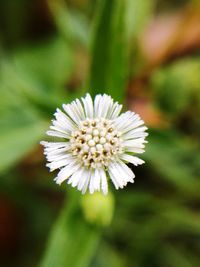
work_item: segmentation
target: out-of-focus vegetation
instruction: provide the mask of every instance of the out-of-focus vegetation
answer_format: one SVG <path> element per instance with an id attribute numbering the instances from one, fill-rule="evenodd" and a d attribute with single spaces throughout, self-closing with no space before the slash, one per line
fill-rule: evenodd
<path id="1" fill-rule="evenodd" d="M 0 167 L 0 266 L 33 267 L 37 266 L 48 267 L 88 267 L 196 267 L 200 266 L 200 137 L 200 8 L 199 1 L 163 0 L 102 0 L 98 1 L 80 0 L 41 0 L 31 1 L 19 0 L 11 1 L 1 0 L 0 5 Z M 60 188 L 53 183 L 54 174 L 48 172 L 39 142 L 44 136 L 56 107 L 60 107 L 63 102 L 70 102 L 73 98 L 81 96 L 88 91 L 93 94 L 106 92 L 135 112 L 139 113 L 149 128 L 148 144 L 144 156 L 146 165 L 132 169 L 136 175 L 135 185 L 128 185 L 124 190 L 116 191 L 110 186 L 115 198 L 114 216 L 111 225 L 103 228 L 84 217 L 83 204 L 78 206 L 80 195 L 64 185 Z"/>

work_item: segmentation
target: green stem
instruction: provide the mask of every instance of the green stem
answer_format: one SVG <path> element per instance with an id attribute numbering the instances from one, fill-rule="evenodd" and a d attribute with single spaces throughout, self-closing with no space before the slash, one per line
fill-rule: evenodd
<path id="1" fill-rule="evenodd" d="M 79 205 L 79 192 L 73 192 L 73 194 L 70 194 L 70 199 L 66 201 L 60 215 L 58 219 L 53 227 L 49 240 L 47 244 L 47 248 L 41 263 L 39 266 L 42 267 L 68 267 L 66 266 L 75 267 L 87 267 L 89 264 L 98 244 L 100 237 L 100 230 L 88 224 L 84 219 L 81 213 Z"/>

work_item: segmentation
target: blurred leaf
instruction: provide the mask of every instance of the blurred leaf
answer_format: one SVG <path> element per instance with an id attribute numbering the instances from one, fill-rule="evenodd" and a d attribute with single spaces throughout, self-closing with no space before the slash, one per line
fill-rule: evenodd
<path id="1" fill-rule="evenodd" d="M 65 101 L 66 97 L 71 97 L 65 88 L 67 82 L 72 71 L 72 66 L 73 68 L 71 51 L 67 45 L 60 38 L 55 38 L 46 43 L 38 44 L 38 46 L 25 48 L 14 52 L 11 58 L 4 59 L 1 63 L 1 85 L 0 86 L 5 87 L 5 91 L 12 91 L 13 94 L 29 101 L 30 105 L 34 106 L 45 115 L 50 114 L 59 106 Z"/>
<path id="2" fill-rule="evenodd" d="M 192 104 L 194 99 L 199 102 L 200 107 L 200 93 L 199 95 L 200 87 L 200 78 L 199 74 L 200 70 L 200 63 L 199 59 L 193 59 L 187 58 L 189 59 L 184 59 L 177 61 L 166 67 L 156 70 L 152 77 L 152 87 L 155 91 L 155 99 L 162 109 L 169 113 L 171 115 L 176 117 L 182 113 Z"/>
<path id="3" fill-rule="evenodd" d="M 194 243 L 197 241 L 200 233 L 199 216 L 198 211 L 191 211 L 189 207 L 185 207 L 186 195 L 183 194 L 179 196 L 170 191 L 166 194 L 162 196 L 157 195 L 159 191 L 158 188 L 155 192 L 148 192 L 149 188 L 148 186 L 144 191 L 133 191 L 122 193 L 119 197 L 119 203 L 114 223 L 113 223 L 111 232 L 111 238 L 114 239 L 115 243 L 120 242 L 121 249 L 118 253 L 125 253 L 130 262 L 134 262 L 136 266 L 155 266 L 155 262 L 156 260 L 157 266 L 161 266 L 168 254 L 164 255 L 161 253 L 164 247 L 171 242 L 178 249 L 186 244 L 186 247 L 188 241 L 192 239 Z M 193 248 L 186 250 L 193 255 Z M 155 251 L 157 251 L 159 255 L 155 255 Z M 126 229 L 131 229 L 131 231 L 126 231 Z M 183 200 L 180 201 L 181 196 Z"/>
<path id="4" fill-rule="evenodd" d="M 30 85 L 39 86 L 41 90 L 45 91 L 49 93 L 54 90 L 58 91 L 65 85 L 72 71 L 73 64 L 72 63 L 72 50 L 61 38 L 57 37 L 48 40 L 48 41 L 16 51 L 15 52 L 13 58 L 13 65 L 18 75 L 20 75 L 20 78 L 27 81 Z"/>
<path id="5" fill-rule="evenodd" d="M 197 264 L 196 259 L 194 260 L 192 255 L 188 255 L 189 253 L 176 248 L 175 246 L 167 245 L 165 245 L 163 250 L 162 252 L 163 258 L 164 256 L 166 260 L 167 266 L 174 267 L 180 266 L 183 267 L 196 267 L 199 266 L 195 264 Z"/>
<path id="6" fill-rule="evenodd" d="M 24 115 L 21 112 L 16 110 L 17 114 L 13 113 L 13 115 L 2 118 L 1 124 L 5 123 L 0 131 L 0 154 L 2 155 L 0 163 L 0 172 L 1 172 L 13 165 L 18 161 L 39 142 L 42 137 L 47 126 L 47 124 L 41 120 L 35 118 L 27 117 L 23 122 L 20 117 Z M 8 125 L 8 127 L 5 127 L 6 122 Z"/>
<path id="7" fill-rule="evenodd" d="M 126 0 L 125 17 L 125 28 L 126 36 L 128 43 L 128 50 L 129 70 L 129 74 L 132 78 L 138 75 L 142 72 L 145 67 L 146 64 L 142 55 L 141 54 L 141 49 L 140 44 L 139 42 L 143 33 L 153 14 L 155 3 L 155 1 L 149 0 L 144 1 L 136 0 Z M 134 87 L 132 91 L 133 93 L 137 90 Z"/>
<path id="8" fill-rule="evenodd" d="M 99 2 L 99 8 L 97 11 L 97 18 L 93 44 L 92 49 L 92 57 L 90 77 L 89 87 L 93 95 L 104 92 L 109 94 L 113 96 L 116 100 L 121 101 L 123 98 L 125 82 L 125 78 L 127 69 L 127 63 L 126 52 L 127 48 L 125 32 L 125 19 L 124 15 L 125 9 L 125 2 L 121 0 L 114 0 L 106 1 L 104 0 Z"/>
<path id="9" fill-rule="evenodd" d="M 134 37 L 139 37 L 142 32 L 142 31 L 148 22 L 152 15 L 153 11 L 153 5 L 154 5 L 153 1 L 149 0 L 144 1 L 136 0 L 126 0 L 126 27 L 128 38 L 131 39 Z"/>
<path id="10" fill-rule="evenodd" d="M 53 228 L 47 247 L 46 253 L 40 267 L 64 267 L 68 266 L 79 267 L 88 267 L 91 260 L 96 249 L 99 239 L 99 234 L 100 234 L 98 229 L 90 225 L 85 221 L 80 213 L 79 202 L 79 192 L 73 192 L 71 195 L 72 198 L 66 202 L 58 219 Z"/>
<path id="11" fill-rule="evenodd" d="M 166 204 L 166 208 L 161 212 L 161 216 L 168 222 L 168 226 L 164 228 L 169 228 L 171 232 L 172 231 L 176 232 L 177 231 L 184 232 L 186 228 L 188 233 L 192 232 L 193 233 L 200 234 L 200 226 L 199 222 L 200 218 L 200 215 L 196 212 L 191 211 L 183 206 L 171 203 L 169 206 L 167 202 Z M 168 202 L 170 202 L 169 199 Z"/>
<path id="12" fill-rule="evenodd" d="M 89 43 L 89 26 L 87 20 L 86 22 L 86 17 L 85 17 L 81 14 L 72 10 L 71 9 L 69 13 L 65 0 L 47 0 L 48 4 L 58 29 L 63 37 L 65 38 L 65 40 L 73 44 L 73 45 L 77 45 L 77 43 L 80 43 L 87 47 Z"/>
<path id="13" fill-rule="evenodd" d="M 98 252 L 94 260 L 90 266 L 91 267 L 122 267 L 127 266 L 125 263 L 125 261 L 121 254 L 119 254 L 117 250 L 114 250 L 114 248 L 106 243 L 107 242 L 102 242 L 99 247 Z"/>
<path id="14" fill-rule="evenodd" d="M 0 80 L 0 88 L 2 96 L 3 96 L 0 100 L 0 152 L 3 156 L 0 163 L 0 172 L 4 171 L 15 164 L 40 141 L 47 127 L 47 124 L 42 117 L 40 117 L 38 112 L 32 103 L 31 105 L 25 97 L 20 94 L 15 79 L 10 78 L 10 72 L 7 72 L 8 69 L 3 64 Z M 21 90 L 20 86 L 19 90 Z"/>
<path id="15" fill-rule="evenodd" d="M 176 189 L 194 196 L 198 194 L 198 189 L 200 184 L 198 179 L 194 174 L 194 168 L 193 164 L 195 155 L 198 156 L 197 151 L 198 148 L 197 145 L 192 143 L 182 136 L 175 132 L 171 132 L 151 131 L 148 139 L 149 145 L 148 143 L 144 157 L 146 160 L 162 177 L 166 179 L 174 185 Z"/>

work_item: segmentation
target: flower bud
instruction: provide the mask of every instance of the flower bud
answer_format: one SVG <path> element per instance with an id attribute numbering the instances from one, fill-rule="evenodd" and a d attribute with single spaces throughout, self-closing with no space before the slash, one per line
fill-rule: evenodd
<path id="1" fill-rule="evenodd" d="M 111 222 L 113 217 L 114 207 L 114 198 L 112 194 L 113 193 L 109 193 L 105 196 L 99 192 L 95 192 L 94 194 L 86 194 L 82 196 L 81 201 L 81 206 L 86 220 L 90 223 L 101 226 L 106 226 L 110 225 Z"/>

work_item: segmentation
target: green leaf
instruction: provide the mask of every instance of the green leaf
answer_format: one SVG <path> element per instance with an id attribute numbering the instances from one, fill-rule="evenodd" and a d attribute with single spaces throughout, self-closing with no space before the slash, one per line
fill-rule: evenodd
<path id="1" fill-rule="evenodd" d="M 191 142 L 187 138 L 176 132 L 170 131 L 164 131 L 166 132 L 158 131 L 151 131 L 148 138 L 148 143 L 146 147 L 146 150 L 143 156 L 150 166 L 167 181 L 175 186 L 178 191 L 186 193 L 192 196 L 198 196 L 199 181 L 194 173 L 194 161 L 195 157 L 198 157 L 196 144 Z M 193 158 L 189 157 L 192 153 Z"/>
<path id="2" fill-rule="evenodd" d="M 69 78 L 72 70 L 72 60 L 71 51 L 64 41 L 59 38 L 48 39 L 48 43 L 41 43 L 34 47 L 29 46 L 21 50 L 17 50 L 13 55 L 1 61 L 0 86 L 6 92 L 8 91 L 15 95 L 18 95 L 19 101 L 22 99 L 26 99 L 30 105 L 34 106 L 43 113 L 50 114 L 64 101 L 69 94 L 65 88 L 65 85 Z M 1 102 L 5 100 L 2 98 Z"/>
<path id="3" fill-rule="evenodd" d="M 89 83 L 89 87 L 93 95 L 104 92 L 110 94 L 117 100 L 121 101 L 123 97 L 125 83 L 125 79 L 127 70 L 127 57 L 126 53 L 127 47 L 125 35 L 125 19 L 124 14 L 125 6 L 125 2 L 121 0 L 113 0 L 107 1 L 103 0 L 105 1 L 100 1 L 98 12 L 99 13 L 97 18 L 93 44 L 92 49 L 92 57 L 90 77 Z"/>
<path id="4" fill-rule="evenodd" d="M 52 230 L 47 246 L 46 252 L 42 261 L 40 267 L 64 267 L 68 266 L 79 267 L 87 267 L 91 260 L 95 251 L 99 240 L 100 234 L 99 230 L 86 222 L 83 217 L 79 205 L 79 200 L 80 192 L 74 192 L 71 195 L 71 199 L 67 200 L 63 208 L 59 217 Z"/>
<path id="5" fill-rule="evenodd" d="M 81 14 L 72 10 L 68 11 L 67 3 L 63 0 L 48 0 L 47 2 L 48 4 L 58 30 L 63 37 L 64 37 L 66 41 L 74 45 L 78 45 L 76 44 L 79 43 L 87 47 L 89 43 L 89 26 L 87 21 L 85 17 Z"/>
<path id="6" fill-rule="evenodd" d="M 37 110 L 24 98 L 20 96 L 16 90 L 12 90 L 10 86 L 6 86 L 1 80 L 0 86 L 1 92 L 4 97 L 0 99 L 0 154 L 2 155 L 0 163 L 0 172 L 4 171 L 10 167 L 15 164 L 40 141 L 47 127 L 47 123 L 43 119 L 39 117 Z"/>
<path id="7" fill-rule="evenodd" d="M 0 154 L 2 155 L 0 163 L 0 172 L 4 171 L 11 166 L 15 164 L 28 152 L 39 142 L 44 134 L 45 129 L 48 125 L 46 123 L 40 120 L 36 120 L 38 121 L 32 122 L 32 121 L 24 123 L 22 126 L 20 122 L 19 124 L 14 127 L 10 127 L 6 131 L 4 127 L 3 131 L 0 131 Z M 11 126 L 13 124 L 11 123 L 17 124 L 17 118 L 13 116 L 9 117 L 10 121 Z M 20 115 L 19 112 L 18 115 Z"/>
<path id="8" fill-rule="evenodd" d="M 46 41 L 33 46 L 27 46 L 22 49 L 15 52 L 12 59 L 11 58 L 11 63 L 17 74 L 22 79 L 26 81 L 31 85 L 37 87 L 41 90 L 50 93 L 54 90 L 58 91 L 62 87 L 65 85 L 72 71 L 73 66 L 72 61 L 72 49 L 62 39 L 58 37 L 54 37 Z"/>

